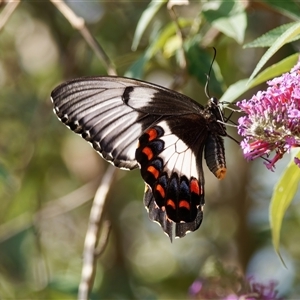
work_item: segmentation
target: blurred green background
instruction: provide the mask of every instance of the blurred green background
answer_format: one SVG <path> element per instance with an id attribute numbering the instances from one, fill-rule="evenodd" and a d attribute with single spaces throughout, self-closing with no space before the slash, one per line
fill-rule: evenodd
<path id="1" fill-rule="evenodd" d="M 21 1 L 0 31 L 0 254 L 0 299 L 76 299 L 81 274 L 83 245 L 93 196 L 108 165 L 87 143 L 62 125 L 53 113 L 49 93 L 60 83 L 68 79 L 90 75 L 107 75 L 106 68 L 80 34 L 50 1 Z M 227 138 L 225 142 L 228 172 L 226 179 L 220 182 L 205 168 L 206 182 L 206 203 L 203 222 L 199 230 L 171 243 L 158 225 L 150 221 L 142 203 L 144 184 L 138 172 L 116 171 L 105 207 L 105 216 L 113 224 L 107 247 L 98 261 L 96 279 L 90 299 L 187 299 L 190 285 L 198 278 L 218 278 L 216 289 L 221 288 L 226 272 L 252 276 L 260 282 L 277 281 L 280 295 L 290 299 L 300 298 L 299 260 L 300 256 L 299 235 L 299 193 L 285 216 L 281 234 L 282 252 L 287 268 L 284 267 L 272 248 L 268 215 L 268 207 L 273 188 L 290 158 L 280 161 L 274 173 L 267 170 L 261 160 L 246 163 L 239 146 Z M 218 49 L 209 93 L 220 98 L 228 86 L 241 79 L 248 78 L 266 49 L 260 48 L 243 48 L 243 44 L 251 41 L 277 26 L 297 20 L 300 10 L 296 1 L 285 1 L 282 8 L 273 1 L 192 1 L 187 5 L 174 6 L 176 20 L 182 25 L 183 42 L 179 37 L 172 15 L 166 3 L 157 4 L 157 10 L 146 27 L 145 14 L 149 6 L 148 1 L 69 1 L 68 4 L 74 12 L 85 19 L 88 28 L 112 61 L 119 75 L 128 75 L 167 86 L 172 86 L 203 104 L 207 101 L 203 86 L 213 54 L 212 47 Z M 267 64 L 270 65 L 298 51 L 299 41 L 284 46 Z M 138 23 L 145 26 L 136 50 L 131 49 Z M 232 31 L 223 31 L 220 19 L 225 16 L 232 17 Z M 251 97 L 258 89 L 266 88 L 263 84 L 243 95 L 239 100 Z M 3 20 L 8 4 L 0 2 L 0 20 Z M 238 139 L 235 128 L 228 128 L 229 134 Z M 223 288 L 234 293 L 234 288 Z M 236 286 L 234 279 L 228 285 Z"/>

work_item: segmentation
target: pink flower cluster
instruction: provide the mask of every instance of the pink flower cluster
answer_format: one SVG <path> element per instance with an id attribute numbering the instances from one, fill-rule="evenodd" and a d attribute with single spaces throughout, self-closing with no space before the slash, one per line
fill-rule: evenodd
<path id="1" fill-rule="evenodd" d="M 275 287 L 278 285 L 275 281 L 271 281 L 265 284 L 256 282 L 253 278 L 250 278 L 242 280 L 237 280 L 240 291 L 238 292 L 232 292 L 232 290 L 228 284 L 228 280 L 226 285 L 226 280 L 219 278 L 208 278 L 204 279 L 198 279 L 190 286 L 189 290 L 189 294 L 191 299 L 210 299 L 233 300 L 282 300 L 284 299 L 278 296 L 278 292 Z M 233 282 L 231 286 L 234 286 Z M 231 293 L 229 292 L 231 289 Z"/>
<path id="2" fill-rule="evenodd" d="M 251 160 L 266 155 L 268 158 L 272 151 L 275 151 L 275 155 L 272 159 L 265 162 L 268 169 L 273 170 L 276 162 L 286 153 L 290 151 L 292 147 L 300 147 L 300 59 L 294 68 L 288 73 L 286 73 L 281 76 L 267 82 L 268 86 L 267 91 L 260 91 L 249 100 L 243 100 L 237 103 L 237 106 L 246 114 L 238 119 L 238 134 L 244 137 L 241 145 L 246 159 Z M 300 160 L 295 157 L 295 162 L 300 168 Z"/>

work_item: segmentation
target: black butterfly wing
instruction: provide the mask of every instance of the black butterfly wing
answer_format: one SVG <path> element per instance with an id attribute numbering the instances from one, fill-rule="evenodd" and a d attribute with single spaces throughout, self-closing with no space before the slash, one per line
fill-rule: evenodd
<path id="1" fill-rule="evenodd" d="M 163 229 L 172 238 L 173 222 L 175 222 L 175 235 L 181 237 L 189 231 L 194 231 L 200 226 L 202 219 L 202 208 L 204 204 L 204 180 L 202 166 L 203 149 L 210 133 L 208 123 L 210 112 L 190 98 L 176 92 L 145 82 L 119 77 L 89 77 L 70 81 L 59 86 L 52 92 L 51 97 L 54 104 L 54 111 L 62 122 L 89 142 L 106 159 L 118 167 L 128 169 L 141 168 L 141 175 L 149 187 L 145 195 L 144 201 L 149 211 L 149 215 L 151 219 L 160 223 Z M 217 139 L 213 138 L 206 148 L 211 149 Z M 215 167 L 213 162 L 209 163 Z"/>
<path id="2" fill-rule="evenodd" d="M 92 144 L 95 149 L 107 160 L 111 162 L 117 167 L 127 169 L 133 169 L 139 167 L 135 158 L 135 153 L 138 139 L 144 130 L 161 118 L 164 114 L 173 115 L 178 115 L 192 112 L 195 108 L 199 110 L 200 106 L 188 97 L 164 88 L 144 82 L 120 77 L 91 77 L 85 78 L 75 79 L 60 85 L 50 94 L 54 105 L 54 111 L 60 120 L 72 130 L 81 135 L 85 139 Z M 189 106 L 184 104 L 189 102 Z"/>
<path id="3" fill-rule="evenodd" d="M 176 118 L 170 117 L 158 122 L 143 133 L 139 140 L 139 146 L 136 151 L 136 157 L 141 166 L 141 174 L 145 182 L 152 188 L 147 190 L 144 198 L 144 202 L 149 211 L 149 215 L 151 219 L 158 222 L 169 236 L 172 237 L 172 230 L 171 221 L 175 222 L 175 236 L 182 237 L 189 231 L 194 231 L 200 226 L 202 219 L 202 208 L 204 204 L 204 179 L 202 167 L 202 154 L 208 132 L 203 118 L 196 114 L 188 114 Z"/>

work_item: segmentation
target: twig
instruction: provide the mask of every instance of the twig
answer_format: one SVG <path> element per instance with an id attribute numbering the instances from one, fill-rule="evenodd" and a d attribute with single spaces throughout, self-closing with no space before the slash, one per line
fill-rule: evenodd
<path id="1" fill-rule="evenodd" d="M 96 271 L 96 260 L 98 255 L 96 250 L 100 229 L 100 224 L 103 217 L 103 209 L 107 194 L 111 185 L 116 168 L 112 166 L 109 166 L 103 177 L 102 181 L 96 193 L 91 210 L 87 232 L 84 245 L 83 258 L 83 264 L 81 276 L 81 281 L 79 286 L 78 297 L 79 300 L 87 300 L 90 292 L 92 288 Z M 104 249 L 103 245 L 107 245 L 107 239 L 108 235 L 107 233 L 104 242 L 106 244 L 102 244 L 102 249 Z"/>
<path id="2" fill-rule="evenodd" d="M 100 249 L 96 250 L 100 229 L 100 225 L 103 215 L 103 209 L 107 193 L 108 193 L 115 170 L 115 167 L 109 166 L 95 195 L 92 207 L 84 245 L 83 256 L 83 264 L 80 283 L 78 293 L 78 299 L 83 300 L 88 299 L 89 294 L 93 286 L 96 269 L 96 259 L 104 250 L 107 243 L 110 230 L 110 226 L 106 227 L 106 230 L 102 236 Z M 64 2 L 60 1 L 50 0 L 71 24 L 74 28 L 78 30 L 89 45 L 93 50 L 98 58 L 103 62 L 109 75 L 117 75 L 116 71 L 111 61 L 95 38 L 91 34 L 87 27 L 86 28 L 84 19 L 77 16 Z"/>
<path id="3" fill-rule="evenodd" d="M 103 223 L 101 235 L 98 245 L 97 249 L 95 251 L 95 255 L 97 258 L 101 256 L 105 249 L 107 245 L 109 236 L 111 229 L 111 222 L 108 220 L 107 220 Z"/>
<path id="4" fill-rule="evenodd" d="M 26 212 L 0 226 L 0 243 L 29 228 L 33 225 L 33 219 L 37 224 L 39 220 L 49 219 L 68 212 L 82 205 L 88 201 L 93 198 L 99 182 L 99 178 L 98 178 L 90 182 L 73 191 L 67 195 L 56 200 L 50 201 L 46 204 L 32 217 L 29 212 Z"/>
<path id="5" fill-rule="evenodd" d="M 0 16 L 0 31 L 2 30 L 10 17 L 19 4 L 21 2 L 18 0 L 16 0 L 12 2 L 8 2 L 4 8 Z"/>
<path id="6" fill-rule="evenodd" d="M 181 45 L 179 49 L 178 48 L 179 57 L 180 75 L 176 78 L 175 79 L 171 87 L 169 88 L 173 89 L 178 90 L 179 87 L 183 85 L 186 81 L 187 80 L 186 75 L 187 62 L 184 49 L 183 46 L 184 39 L 184 35 L 179 24 L 177 15 L 174 9 L 174 5 L 183 5 L 187 4 L 186 1 L 181 1 L 183 2 L 177 1 L 169 1 L 167 7 L 169 11 L 169 13 L 172 19 L 176 26 L 176 33 L 177 35 L 180 39 Z"/>
<path id="7" fill-rule="evenodd" d="M 111 61 L 104 51 L 101 46 L 97 41 L 92 35 L 87 27 L 86 28 L 85 22 L 83 18 L 79 17 L 62 1 L 50 0 L 64 16 L 70 23 L 71 25 L 81 33 L 83 37 L 89 45 L 93 50 L 98 58 L 103 62 L 106 68 L 109 75 L 115 75 L 117 74 L 115 68 L 112 63 Z"/>
<path id="8" fill-rule="evenodd" d="M 46 204 L 36 215 L 36 219 L 43 219 L 52 218 L 58 215 L 63 214 L 76 208 L 82 205 L 88 201 L 93 198 L 95 192 L 99 182 L 99 176 L 97 178 L 79 188 L 65 196 L 60 198 L 56 200 L 54 204 L 52 203 Z"/>
<path id="9" fill-rule="evenodd" d="M 180 68 L 184 70 L 185 69 L 186 69 L 187 64 L 185 54 L 183 47 L 184 35 L 181 29 L 180 25 L 178 21 L 178 18 L 173 5 L 172 6 L 168 5 L 169 13 L 172 19 L 176 26 L 176 33 L 177 35 L 180 39 L 181 43 L 181 47 L 179 48 L 180 60 L 179 59 Z"/>

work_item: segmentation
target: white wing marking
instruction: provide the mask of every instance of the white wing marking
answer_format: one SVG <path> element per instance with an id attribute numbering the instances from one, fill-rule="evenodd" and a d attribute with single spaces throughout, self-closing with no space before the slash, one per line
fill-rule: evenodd
<path id="1" fill-rule="evenodd" d="M 159 155 L 163 160 L 165 162 L 164 169 L 170 177 L 173 172 L 177 172 L 179 176 L 185 176 L 189 179 L 192 177 L 199 178 L 199 174 L 197 170 L 196 158 L 191 149 L 180 139 L 174 134 L 172 134 L 170 129 L 165 121 L 157 124 L 162 127 L 164 131 L 164 135 L 160 139 L 164 141 L 165 144 L 164 149 Z"/>

